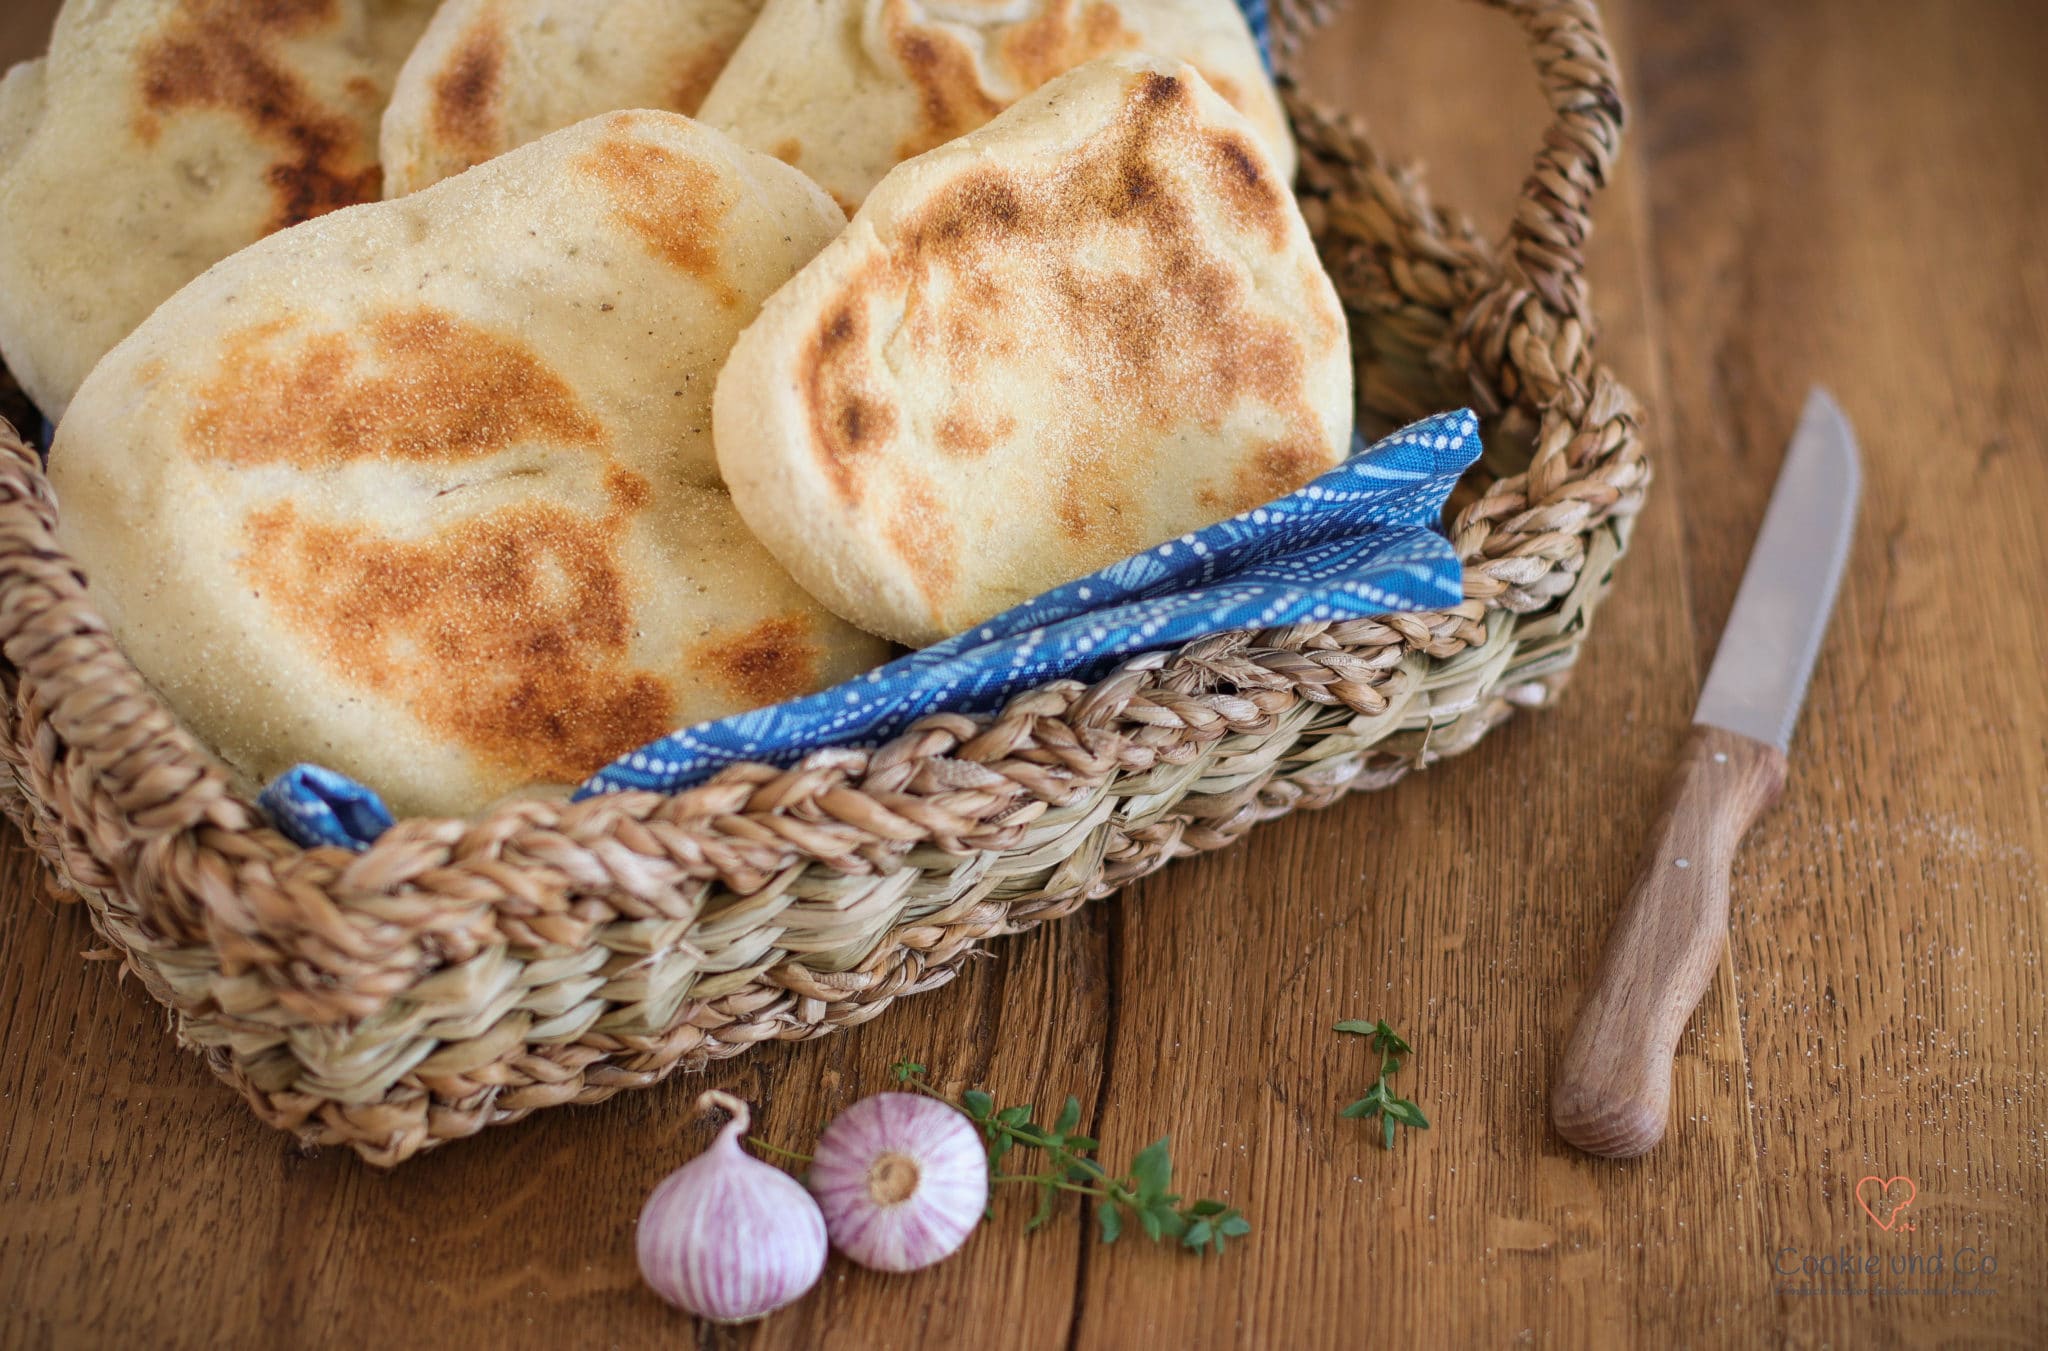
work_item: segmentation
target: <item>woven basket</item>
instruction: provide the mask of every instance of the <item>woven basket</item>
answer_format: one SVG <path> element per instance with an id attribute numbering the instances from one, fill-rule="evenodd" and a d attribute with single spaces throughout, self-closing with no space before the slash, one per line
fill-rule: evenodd
<path id="1" fill-rule="evenodd" d="M 1623 113 L 1595 7 L 1584 0 L 1495 0 L 1526 29 L 1554 115 L 1504 243 L 1428 206 L 1416 182 L 1369 147 L 1359 126 L 1288 94 L 1303 157 L 1302 204 L 1353 324 L 1362 414 L 1392 423 L 1468 403 L 1485 418 L 1488 455 L 1453 495 L 1451 536 L 1466 566 L 1465 602 L 1447 611 L 1223 635 L 1132 660 L 1092 685 L 1058 681 L 1012 701 L 998 717 L 931 716 L 883 747 L 823 750 L 791 769 L 739 764 L 691 792 L 505 805 L 473 820 L 404 820 L 365 853 L 297 848 L 264 823 L 226 768 L 185 732 L 111 641 L 77 567 L 52 541 L 58 509 L 33 451 L 0 424 L 0 747 L 4 808 L 151 994 L 175 1011 L 178 1033 L 269 1122 L 315 1144 L 346 1144 L 380 1165 L 548 1106 L 598 1101 L 773 1039 L 805 1039 L 872 1018 L 896 998 L 944 984 L 978 942 L 1062 916 L 1179 856 L 1229 845 L 1254 823 L 1373 787 L 1469 746 L 1516 707 L 1543 704 L 1559 689 L 1626 540 L 1647 479 L 1633 399 L 1595 360 L 1581 256 L 1589 200 L 1612 164 Z"/>

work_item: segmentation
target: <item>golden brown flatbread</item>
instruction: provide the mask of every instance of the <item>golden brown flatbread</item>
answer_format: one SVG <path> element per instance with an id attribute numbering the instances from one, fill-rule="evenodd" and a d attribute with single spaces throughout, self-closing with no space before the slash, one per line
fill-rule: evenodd
<path id="1" fill-rule="evenodd" d="M 465 813 L 517 789 L 568 784 L 680 725 L 771 703 L 832 683 L 884 659 L 885 646 L 828 615 L 753 540 L 711 472 L 709 401 L 719 365 L 760 302 L 841 228 L 838 208 L 798 173 L 679 115 L 636 111 L 583 122 L 414 196 L 331 214 L 235 254 L 169 300 L 86 379 L 51 451 L 51 477 L 63 505 L 60 532 L 124 650 L 192 729 L 256 780 L 308 759 L 376 786 L 399 812 Z"/>
<path id="2" fill-rule="evenodd" d="M 1251 120 L 1283 182 L 1293 176 L 1295 152 L 1285 115 L 1236 0 L 766 0 L 760 16 L 706 99 L 698 115 L 750 145 L 804 169 L 850 212 L 893 165 L 970 132 L 1054 77 L 1101 56 L 1141 51 L 1193 65 L 1223 97 Z"/>
<path id="3" fill-rule="evenodd" d="M 585 118 L 614 110 L 646 108 L 694 114 L 753 20 L 761 0 L 445 0 L 402 70 L 383 118 L 381 141 L 385 196 L 403 196 Z"/>
<path id="4" fill-rule="evenodd" d="M 47 416 L 59 419 L 91 366 L 167 297 L 218 260 L 267 234 L 381 194 L 376 132 L 391 81 L 434 9 L 431 0 L 67 0 L 58 16 L 48 57 L 16 67 L 0 87 L 0 353 Z"/>
<path id="5" fill-rule="evenodd" d="M 1055 80 L 978 131 L 897 167 L 869 196 L 845 232 L 769 301 L 731 353 L 713 403 L 719 464 L 743 517 L 805 588 L 860 627 L 917 645 L 954 633 L 1050 587 L 1288 492 L 1342 460 L 1350 437 L 1353 389 L 1345 317 L 1282 175 L 1250 126 L 1189 67 L 1113 57 Z"/>

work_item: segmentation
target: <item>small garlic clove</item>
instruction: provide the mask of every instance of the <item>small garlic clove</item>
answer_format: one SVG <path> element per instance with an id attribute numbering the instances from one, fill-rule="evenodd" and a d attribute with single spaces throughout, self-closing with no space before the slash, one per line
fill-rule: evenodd
<path id="1" fill-rule="evenodd" d="M 818 1207 L 804 1187 L 783 1171 L 746 1154 L 739 1143 L 751 1120 L 746 1103 L 729 1094 L 710 1090 L 697 1099 L 701 1110 L 722 1107 L 733 1115 L 705 1152 L 658 1183 L 641 1210 L 636 1239 L 637 1258 L 645 1282 L 665 1300 L 707 1320 L 730 1323 L 757 1319 L 800 1298 L 819 1281 L 827 1254 L 826 1230 Z"/>
<path id="2" fill-rule="evenodd" d="M 988 1165 L 981 1137 L 966 1116 L 943 1102 L 915 1094 L 883 1093 L 855 1103 L 832 1122 L 819 1139 L 806 1180 L 817 1200 L 832 1244 L 853 1261 L 875 1270 L 906 1272 L 934 1264 L 955 1252 L 984 1216 L 988 1192 Z"/>

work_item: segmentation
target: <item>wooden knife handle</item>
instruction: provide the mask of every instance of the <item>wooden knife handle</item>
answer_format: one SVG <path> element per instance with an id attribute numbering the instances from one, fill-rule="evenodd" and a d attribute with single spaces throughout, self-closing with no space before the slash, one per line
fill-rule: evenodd
<path id="1" fill-rule="evenodd" d="M 1730 875 L 1737 847 L 1755 819 L 1778 798 L 1786 777 L 1786 758 L 1776 747 L 1716 728 L 1696 725 L 1683 758 L 1667 783 L 1664 803 L 1646 846 L 1641 868 L 1581 1010 L 1552 1091 L 1552 1118 L 1562 1138 L 1590 1154 L 1618 1158 L 1642 1155 L 1658 1143 L 1667 1128 L 1676 1042 L 1711 982 L 1727 934 Z"/>

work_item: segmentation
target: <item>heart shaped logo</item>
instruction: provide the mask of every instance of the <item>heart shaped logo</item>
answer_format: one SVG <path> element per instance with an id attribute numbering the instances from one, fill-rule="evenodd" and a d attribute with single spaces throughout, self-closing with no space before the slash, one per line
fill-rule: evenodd
<path id="1" fill-rule="evenodd" d="M 1858 1204 L 1874 1223 L 1887 1232 L 1892 1231 L 1917 1196 L 1916 1184 L 1903 1174 L 1886 1178 L 1870 1175 L 1859 1179 L 1854 1194 Z"/>

